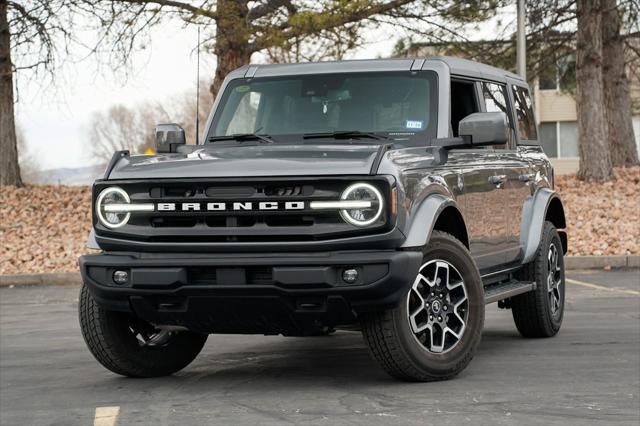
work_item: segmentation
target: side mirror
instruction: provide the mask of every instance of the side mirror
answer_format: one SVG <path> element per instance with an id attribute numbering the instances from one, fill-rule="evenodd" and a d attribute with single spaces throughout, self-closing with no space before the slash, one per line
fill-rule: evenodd
<path id="1" fill-rule="evenodd" d="M 176 124 L 173 123 L 169 124 L 158 124 L 155 129 L 156 141 L 156 153 L 169 153 L 176 152 L 178 146 L 186 144 L 185 130 Z"/>
<path id="2" fill-rule="evenodd" d="M 479 113 L 473 113 L 467 116 L 459 122 L 459 136 L 466 140 L 472 146 L 476 146 L 497 145 L 504 144 L 508 141 L 509 129 L 507 117 L 504 112 L 483 112 Z"/>

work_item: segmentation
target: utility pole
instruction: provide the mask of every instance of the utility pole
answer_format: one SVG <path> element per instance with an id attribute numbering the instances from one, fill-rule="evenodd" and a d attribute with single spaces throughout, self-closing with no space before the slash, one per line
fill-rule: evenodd
<path id="1" fill-rule="evenodd" d="M 525 21 L 525 4 L 524 0 L 517 0 L 517 72 L 522 78 L 526 80 L 526 44 Z"/>

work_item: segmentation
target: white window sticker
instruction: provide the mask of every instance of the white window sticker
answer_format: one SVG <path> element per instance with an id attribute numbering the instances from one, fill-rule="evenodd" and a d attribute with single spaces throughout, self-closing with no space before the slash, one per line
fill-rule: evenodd
<path id="1" fill-rule="evenodd" d="M 406 128 L 409 129 L 422 129 L 423 123 L 422 121 L 411 120 L 407 120 L 406 123 Z"/>

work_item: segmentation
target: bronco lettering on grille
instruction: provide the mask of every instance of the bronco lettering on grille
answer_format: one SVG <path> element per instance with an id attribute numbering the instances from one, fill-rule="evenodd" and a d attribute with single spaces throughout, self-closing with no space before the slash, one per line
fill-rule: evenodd
<path id="1" fill-rule="evenodd" d="M 198 202 L 180 203 L 156 203 L 156 211 L 180 211 L 184 212 L 195 211 L 250 211 L 254 210 L 258 211 L 277 210 L 302 210 L 306 207 L 304 201 L 289 201 L 287 202 L 235 202 L 231 203 L 219 202 L 214 202 L 202 203 Z"/>

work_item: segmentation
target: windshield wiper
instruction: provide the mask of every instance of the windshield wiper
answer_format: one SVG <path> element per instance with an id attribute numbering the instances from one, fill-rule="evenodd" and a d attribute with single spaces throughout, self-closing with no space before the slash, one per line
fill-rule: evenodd
<path id="1" fill-rule="evenodd" d="M 366 138 L 380 140 L 389 138 L 385 136 L 370 132 L 352 131 L 336 131 L 332 132 L 312 133 L 307 133 L 303 135 L 303 139 L 308 139 L 331 138 L 337 139 Z"/>
<path id="2" fill-rule="evenodd" d="M 262 143 L 272 143 L 274 142 L 271 136 L 266 134 L 246 133 L 240 134 L 225 135 L 217 136 L 213 136 L 208 138 L 208 142 L 231 141 L 231 140 L 240 142 L 251 141 L 258 141 Z"/>

